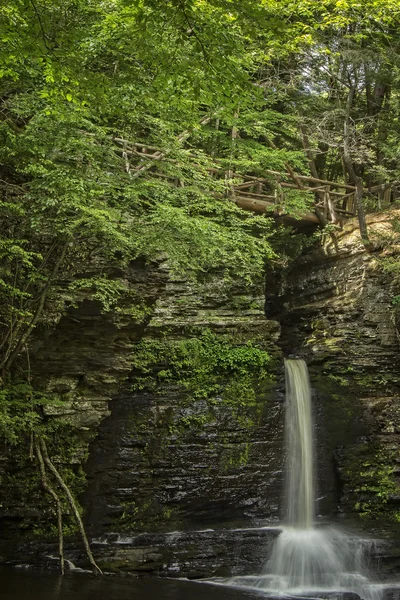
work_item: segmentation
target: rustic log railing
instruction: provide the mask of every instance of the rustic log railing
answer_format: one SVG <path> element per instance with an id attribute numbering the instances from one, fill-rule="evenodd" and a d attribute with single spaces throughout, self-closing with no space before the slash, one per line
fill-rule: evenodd
<path id="1" fill-rule="evenodd" d="M 225 194 L 215 193 L 219 197 L 224 197 L 246 210 L 258 213 L 265 213 L 274 218 L 281 218 L 287 213 L 285 207 L 285 190 L 296 190 L 302 193 L 314 194 L 315 200 L 309 213 L 299 215 L 299 220 L 322 224 L 329 223 L 336 224 L 356 215 L 355 187 L 347 183 L 322 179 L 296 173 L 290 168 L 287 173 L 268 169 L 264 171 L 265 178 L 226 170 L 214 159 L 215 166 L 205 168 L 215 178 L 224 182 Z M 156 168 L 160 161 L 177 162 L 170 155 L 173 151 L 139 142 L 133 142 L 115 136 L 114 140 L 116 153 L 122 157 L 125 171 L 135 178 L 145 173 L 150 177 L 169 179 L 172 185 L 184 186 L 184 183 L 177 178 L 158 172 Z M 390 203 L 393 184 L 387 183 L 373 187 L 368 192 L 377 196 L 377 205 L 382 208 Z M 181 142 L 188 138 L 190 133 L 184 132 L 176 141 Z M 210 119 L 204 119 L 201 124 L 205 124 Z"/>

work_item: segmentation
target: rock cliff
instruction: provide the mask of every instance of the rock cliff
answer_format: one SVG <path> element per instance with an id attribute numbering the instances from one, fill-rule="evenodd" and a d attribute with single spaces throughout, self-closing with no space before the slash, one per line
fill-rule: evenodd
<path id="1" fill-rule="evenodd" d="M 254 571 L 276 533 L 250 529 L 267 523 L 276 524 L 280 518 L 283 454 L 283 354 L 303 356 L 309 365 L 316 418 L 320 515 L 378 518 L 388 523 L 400 519 L 400 462 L 398 314 L 396 300 L 400 287 L 385 265 L 400 252 L 397 229 L 400 210 L 368 217 L 372 245 L 363 246 L 355 223 L 348 223 L 342 231 L 301 257 L 290 269 L 266 280 L 266 303 L 262 281 L 258 287 L 233 286 L 217 277 L 202 283 L 173 278 L 165 262 L 146 264 L 136 261 L 123 273 L 115 273 L 115 278 L 124 278 L 146 308 L 140 318 L 129 312 L 105 313 L 93 298 L 81 297 L 50 329 L 38 331 L 31 349 L 32 376 L 36 386 L 60 401 L 44 409 L 44 418 L 69 425 L 69 433 L 59 448 L 55 440 L 52 449 L 54 461 L 69 472 L 69 482 L 80 498 L 87 527 L 105 568 L 191 577 Z M 1 462 L 1 507 L 2 539 L 0 553 L 4 560 L 21 561 L 21 545 L 12 548 L 11 540 L 23 539 L 26 560 L 31 560 L 41 541 L 55 538 L 48 525 L 55 518 L 42 492 L 37 470 L 29 456 L 29 439 L 26 448 L 3 451 Z M 244 560 L 229 561 L 237 540 Z M 81 561 L 79 548 L 71 537 L 70 556 Z"/>
<path id="2" fill-rule="evenodd" d="M 201 284 L 172 277 L 165 262 L 147 265 L 137 261 L 124 273 L 114 274 L 125 279 L 148 308 L 145 318 L 135 319 L 126 314 L 104 313 L 99 303 L 85 297 L 66 311 L 53 328 L 38 332 L 32 347 L 32 376 L 37 387 L 58 398 L 59 403 L 44 407 L 45 418 L 68 425 L 67 447 L 51 447 L 54 461 L 65 471 L 76 494 L 84 490 L 80 497 L 87 529 L 92 537 L 100 539 L 115 531 L 124 538 L 146 531 L 159 532 L 254 525 L 266 519 L 278 522 L 282 479 L 283 407 L 282 354 L 277 344 L 280 331 L 278 322 L 265 319 L 263 282 L 250 288 L 229 285 L 217 277 Z M 1 520 L 3 525 L 3 542 L 0 551 L 5 559 L 21 560 L 21 548 L 18 544 L 13 555 L 10 540 L 22 539 L 28 562 L 37 550 L 37 542 L 55 537 L 48 525 L 54 522 L 54 515 L 43 494 L 35 465 L 29 460 L 29 447 L 4 455 Z M 108 568 L 171 573 L 171 568 L 162 569 L 166 557 L 148 561 L 149 550 L 131 552 L 128 568 L 124 545 L 117 544 L 115 553 L 105 552 L 104 544 L 99 546 L 104 565 Z M 222 558 L 214 564 L 226 563 L 229 545 L 222 551 L 217 536 L 213 551 Z M 201 552 L 190 534 L 186 539 L 186 556 Z M 214 559 L 212 551 L 204 564 Z"/>
<path id="3" fill-rule="evenodd" d="M 124 390 L 110 403 L 111 415 L 101 424 L 97 438 L 92 444 L 87 470 L 89 480 L 85 500 L 88 527 L 97 534 L 109 531 L 172 530 L 246 523 L 253 519 L 278 518 L 281 486 L 282 423 L 282 394 L 277 383 L 281 353 L 276 344 L 279 337 L 279 327 L 276 321 L 264 319 L 262 290 L 237 290 L 233 296 L 227 296 L 221 284 L 207 286 L 171 279 L 156 304 L 154 313 L 137 348 L 132 370 Z"/>
<path id="4" fill-rule="evenodd" d="M 397 279 L 386 272 L 387 261 L 396 257 L 400 251 L 398 230 L 399 210 L 385 214 L 369 215 L 368 220 L 371 242 L 367 248 L 361 241 L 356 222 L 350 222 L 336 236 L 335 244 L 329 236 L 323 246 L 304 255 L 283 277 L 280 287 L 273 290 L 274 296 L 269 302 L 273 307 L 269 314 L 280 320 L 282 325 L 281 344 L 285 352 L 304 356 L 309 366 L 317 414 L 320 475 L 319 480 L 323 491 L 336 503 L 339 514 L 398 520 L 400 513 L 400 447 L 399 358 L 398 313 L 396 309 L 396 296 L 400 288 Z"/>

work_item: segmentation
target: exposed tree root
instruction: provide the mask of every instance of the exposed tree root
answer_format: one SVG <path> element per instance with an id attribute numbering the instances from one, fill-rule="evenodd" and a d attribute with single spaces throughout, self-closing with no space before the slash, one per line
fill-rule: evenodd
<path id="1" fill-rule="evenodd" d="M 61 502 L 59 497 L 48 481 L 44 460 L 40 445 L 37 436 L 33 433 L 33 442 L 36 454 L 38 459 L 41 476 L 41 482 L 44 489 L 54 500 L 56 508 L 58 533 L 58 543 L 60 566 L 60 571 L 61 575 L 64 575 L 65 569 L 64 561 L 63 538 L 62 515 L 62 509 Z"/>
<path id="2" fill-rule="evenodd" d="M 70 506 L 79 529 L 88 559 L 91 565 L 92 571 L 94 575 L 102 575 L 102 572 L 95 560 L 91 551 L 82 520 L 75 500 L 69 488 L 49 457 L 45 441 L 41 438 L 38 443 L 39 443 L 40 448 L 39 448 L 44 464 L 51 473 L 58 484 L 61 487 L 65 494 Z"/>

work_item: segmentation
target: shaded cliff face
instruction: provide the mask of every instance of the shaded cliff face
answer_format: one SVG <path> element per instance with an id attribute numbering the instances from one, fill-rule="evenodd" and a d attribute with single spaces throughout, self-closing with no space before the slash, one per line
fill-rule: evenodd
<path id="1" fill-rule="evenodd" d="M 130 372 L 134 344 L 142 337 L 149 318 L 134 318 L 128 313 L 102 312 L 101 303 L 83 294 L 80 301 L 60 314 L 55 315 L 54 327 L 38 327 L 30 348 L 31 377 L 35 388 L 57 401 L 47 404 L 43 403 L 43 421 L 52 425 L 47 442 L 54 461 L 61 469 L 76 497 L 86 486 L 84 468 L 88 456 L 88 444 L 96 434 L 98 425 L 110 413 L 109 404 L 118 391 Z M 0 507 L 1 539 L 14 539 L 26 536 L 41 539 L 46 536 L 54 525 L 54 515 L 52 506 L 42 488 L 37 462 L 32 458 L 31 440 L 28 435 L 18 446 L 0 447 Z M 168 277 L 161 264 L 147 264 L 138 260 L 131 263 L 124 272 L 112 272 L 114 279 L 123 278 L 128 288 L 133 290 L 141 305 L 151 312 L 158 297 L 163 293 Z"/>
<path id="2" fill-rule="evenodd" d="M 83 297 L 76 307 L 68 309 L 51 331 L 39 332 L 32 346 L 32 373 L 36 386 L 61 401 L 44 408 L 44 419 L 69 425 L 62 449 L 55 438 L 47 440 L 55 463 L 64 470 L 75 494 L 80 496 L 88 532 L 96 539 L 95 548 L 107 569 L 196 576 L 229 573 L 230 556 L 237 540 L 247 538 L 244 558 L 234 564 L 234 573 L 253 571 L 264 551 L 252 553 L 252 547 L 265 533 L 220 534 L 221 528 L 252 527 L 266 522 L 275 523 L 281 518 L 284 408 L 283 355 L 302 355 L 309 365 L 316 419 L 319 495 L 318 513 L 323 516 L 337 514 L 397 520 L 400 514 L 399 491 L 400 461 L 398 315 L 391 299 L 398 294 L 395 283 L 383 270 L 382 260 L 400 249 L 391 222 L 398 214 L 369 217 L 372 245 L 368 250 L 361 243 L 356 225 L 349 223 L 335 242 L 302 257 L 284 277 L 281 287 L 267 278 L 267 318 L 264 312 L 264 293 L 261 287 L 233 288 L 218 279 L 200 285 L 172 278 L 165 263 L 148 265 L 137 262 L 114 276 L 126 279 L 148 309 L 145 318 L 138 319 L 128 313 L 104 313 L 93 299 Z M 42 541 L 55 517 L 40 487 L 40 479 L 27 447 L 5 451 L 0 464 L 2 533 L 0 559 L 7 560 L 11 557 L 10 541 L 26 534 Z M 29 561 L 36 555 L 36 546 L 23 545 Z M 80 546 L 71 546 L 71 557 L 81 560 Z M 197 530 L 214 529 L 205 542 Z M 20 563 L 21 546 L 13 557 Z M 178 529 L 180 536 L 168 537 Z"/>
<path id="3" fill-rule="evenodd" d="M 283 405 L 282 381 L 279 384 L 281 354 L 276 345 L 279 334 L 278 323 L 264 319 L 262 291 L 236 290 L 236 295 L 226 296 L 222 287 L 204 287 L 176 280 L 168 283 L 165 294 L 157 301 L 154 315 L 137 347 L 132 371 L 123 392 L 110 403 L 111 414 L 100 426 L 97 438 L 91 445 L 87 467 L 88 487 L 84 497 L 87 525 L 96 536 L 112 531 L 165 531 L 255 523 L 261 519 L 278 519 L 281 490 Z"/>
<path id="4" fill-rule="evenodd" d="M 279 317 L 282 325 L 282 346 L 286 354 L 298 354 L 305 358 L 309 366 L 312 385 L 314 389 L 317 423 L 319 478 L 322 493 L 338 500 L 337 510 L 346 514 L 360 514 L 367 517 L 397 519 L 400 514 L 400 397 L 399 348 L 395 308 L 392 301 L 397 292 L 396 283 L 384 272 L 382 260 L 399 252 L 398 235 L 394 230 L 399 210 L 385 215 L 371 215 L 368 219 L 372 243 L 369 249 L 362 245 L 356 223 L 349 223 L 337 236 L 336 246 L 331 240 L 325 246 L 302 257 L 285 277 L 277 296 L 270 299 L 269 305 L 276 307 L 270 313 Z"/>
<path id="5" fill-rule="evenodd" d="M 165 263 L 147 265 L 138 261 L 131 264 L 125 273 L 115 273 L 115 277 L 123 277 L 148 309 L 146 318 L 136 319 L 127 313 L 102 313 L 100 303 L 84 296 L 77 305 L 68 309 L 51 330 L 39 331 L 32 344 L 31 361 L 35 386 L 58 399 L 58 404 L 44 405 L 44 419 L 67 426 L 62 447 L 57 436 L 47 442 L 54 461 L 64 473 L 75 495 L 80 497 L 88 531 L 98 537 L 111 531 L 132 532 L 203 528 L 207 523 L 216 526 L 253 524 L 267 518 L 276 521 L 280 516 L 282 469 L 283 386 L 281 352 L 276 344 L 280 330 L 277 322 L 265 320 L 262 283 L 258 288 L 228 287 L 219 279 L 201 285 L 172 279 Z M 41 540 L 48 534 L 54 521 L 53 510 L 41 488 L 37 465 L 29 457 L 29 439 L 26 446 L 4 453 L 1 468 L 2 481 L 0 518 L 2 523 L 2 538 L 10 540 L 28 536 Z M 0 550 L 6 560 L 10 549 L 7 541 Z"/>

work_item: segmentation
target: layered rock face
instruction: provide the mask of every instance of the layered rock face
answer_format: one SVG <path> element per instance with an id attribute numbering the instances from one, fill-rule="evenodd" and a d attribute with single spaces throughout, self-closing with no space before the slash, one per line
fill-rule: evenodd
<path id="1" fill-rule="evenodd" d="M 132 353 L 136 343 L 142 337 L 149 318 L 134 319 L 128 314 L 110 312 L 104 313 L 100 302 L 82 294 L 80 301 L 55 317 L 54 327 L 38 327 L 30 348 L 31 377 L 36 390 L 57 401 L 48 404 L 43 400 L 43 421 L 53 424 L 54 434 L 48 438 L 47 443 L 54 462 L 63 472 L 73 493 L 77 497 L 87 484 L 83 466 L 87 463 L 89 442 L 95 437 L 99 424 L 110 412 L 109 405 L 131 370 Z M 52 504 L 43 490 L 37 463 L 33 456 L 32 439 L 28 438 L 17 446 L 0 446 L 0 521 L 1 525 L 0 556 L 6 561 L 14 545 L 25 544 L 26 539 L 41 540 L 54 538 L 54 513 Z M 131 263 L 124 272 L 115 271 L 111 274 L 114 279 L 123 279 L 143 305 L 151 312 L 158 297 L 163 293 L 168 277 L 161 264 L 147 264 L 138 260 Z M 66 508 L 67 515 L 65 520 L 68 527 L 72 523 Z"/>
<path id="2" fill-rule="evenodd" d="M 400 514 L 399 491 L 400 460 L 398 315 L 392 299 L 397 296 L 397 283 L 384 271 L 384 260 L 398 253 L 396 211 L 386 215 L 368 217 L 372 243 L 367 249 L 360 240 L 356 224 L 349 223 L 336 239 L 300 258 L 280 282 L 267 277 L 266 317 L 262 285 L 248 289 L 229 286 L 218 278 L 202 284 L 172 278 L 165 263 L 152 264 L 132 263 L 125 272 L 114 276 L 126 280 L 146 308 L 140 319 L 128 312 L 104 314 L 98 302 L 86 297 L 65 313 L 52 330 L 37 335 L 32 346 L 32 374 L 36 386 L 61 401 L 44 408 L 44 418 L 70 427 L 62 449 L 48 441 L 55 464 L 70 471 L 70 484 L 82 502 L 85 522 L 98 558 L 107 569 L 193 577 L 258 571 L 276 532 L 250 528 L 279 522 L 282 490 L 284 388 L 282 366 L 283 354 L 303 356 L 309 365 L 316 421 L 320 515 L 342 515 L 397 520 Z M 29 458 L 29 439 L 20 453 L 7 450 L 1 462 L 1 506 L 2 540 L 0 555 L 6 560 L 21 561 L 21 545 L 12 555 L 10 539 L 44 539 L 54 515 L 42 491 L 36 465 Z M 26 560 L 31 560 L 38 546 L 23 542 Z M 79 562 L 82 558 L 80 546 L 72 542 L 69 555 Z"/>
<path id="3" fill-rule="evenodd" d="M 277 321 L 265 319 L 263 287 L 248 289 L 227 287 L 219 278 L 202 285 L 172 278 L 165 263 L 149 265 L 136 262 L 124 273 L 114 274 L 127 281 L 148 308 L 145 318 L 135 319 L 126 314 L 103 313 L 99 302 L 83 297 L 76 307 L 70 307 L 52 330 L 39 332 L 32 346 L 32 374 L 36 386 L 60 401 L 44 407 L 44 418 L 69 426 L 64 449 L 48 441 L 53 460 L 64 471 L 75 494 L 84 489 L 80 497 L 87 529 L 92 538 L 101 539 L 113 532 L 126 537 L 138 535 L 141 531 L 162 532 L 256 525 L 267 518 L 276 522 L 280 516 L 283 451 L 283 390 L 281 352 L 276 343 L 281 332 Z M 55 518 L 41 487 L 35 462 L 29 459 L 29 441 L 26 449 L 4 456 L 1 518 L 4 543 L 0 545 L 2 559 L 21 561 L 21 545 L 12 550 L 10 540 L 45 539 Z M 96 547 L 107 568 L 172 573 L 170 566 L 164 570 L 165 556 L 152 560 L 152 539 L 148 548 L 131 551 L 127 561 L 125 545 L 100 544 Z M 216 535 L 201 569 L 203 574 L 227 564 L 233 539 L 224 545 Z M 174 549 L 187 557 L 202 556 L 201 540 L 188 534 Z M 35 541 L 31 546 L 23 541 L 23 556 L 29 562 L 38 549 Z M 193 568 L 178 572 L 194 575 L 200 568 L 196 558 Z"/>
<path id="4" fill-rule="evenodd" d="M 96 535 L 117 531 L 196 529 L 215 526 L 244 525 L 268 518 L 278 520 L 281 489 L 283 391 L 275 379 L 280 367 L 280 351 L 276 345 L 280 326 L 274 321 L 267 321 L 263 313 L 263 295 L 245 294 L 239 289 L 236 296 L 227 298 L 222 287 L 206 287 L 170 279 L 164 295 L 156 303 L 154 314 L 137 349 L 136 359 L 125 390 L 110 403 L 111 415 L 101 424 L 96 440 L 92 443 L 87 469 L 89 481 L 84 499 L 88 527 Z M 269 356 L 268 372 L 263 378 L 257 366 L 251 376 L 251 387 L 241 388 L 242 378 L 228 362 L 246 360 L 246 352 Z"/>
<path id="5" fill-rule="evenodd" d="M 338 512 L 347 515 L 361 514 L 366 517 L 398 520 L 400 512 L 400 397 L 399 349 L 396 310 L 393 300 L 400 286 L 385 270 L 385 261 L 399 253 L 397 226 L 399 210 L 387 214 L 368 216 L 371 244 L 367 249 L 362 242 L 355 222 L 348 223 L 342 232 L 337 234 L 335 244 L 330 237 L 323 247 L 302 257 L 284 277 L 281 287 L 268 295 L 269 315 L 278 316 L 282 324 L 281 344 L 286 354 L 297 354 L 305 358 L 309 366 L 312 385 L 315 393 L 320 488 L 336 502 Z"/>

